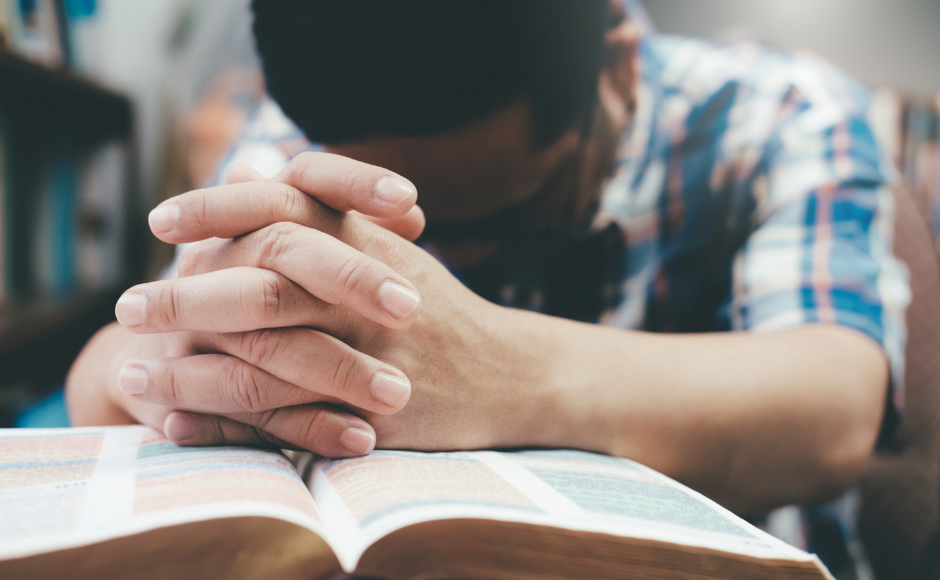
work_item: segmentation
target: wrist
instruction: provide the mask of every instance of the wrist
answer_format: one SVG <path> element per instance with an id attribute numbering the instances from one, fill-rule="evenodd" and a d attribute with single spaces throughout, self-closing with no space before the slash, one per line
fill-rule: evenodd
<path id="1" fill-rule="evenodd" d="M 499 404 L 490 414 L 495 420 L 493 431 L 500 434 L 499 446 L 556 448 L 578 446 L 580 431 L 574 407 L 570 404 L 573 384 L 567 377 L 566 367 L 568 358 L 563 332 L 566 321 L 535 313 L 502 307 L 494 307 L 493 326 L 494 352 L 498 353 L 499 359 L 494 366 L 506 371 L 499 377 L 498 386 L 500 396 L 494 398 Z"/>
<path id="2" fill-rule="evenodd" d="M 512 353 L 526 373 L 519 381 L 526 387 L 519 388 L 515 408 L 519 409 L 516 418 L 517 438 L 521 445 L 549 448 L 572 448 L 615 455 L 631 455 L 631 445 L 636 444 L 625 426 L 632 423 L 631 416 L 638 410 L 632 405 L 625 407 L 621 404 L 623 396 L 611 396 L 614 389 L 630 389 L 631 380 L 622 373 L 622 365 L 610 362 L 623 360 L 629 338 L 625 331 L 597 326 L 529 312 L 512 310 L 502 325 L 513 336 L 506 342 L 516 346 L 516 351 L 506 347 L 503 352 Z"/>

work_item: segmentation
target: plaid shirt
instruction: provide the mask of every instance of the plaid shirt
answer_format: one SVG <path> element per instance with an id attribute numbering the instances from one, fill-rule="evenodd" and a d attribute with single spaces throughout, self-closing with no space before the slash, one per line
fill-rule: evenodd
<path id="1" fill-rule="evenodd" d="M 656 35 L 639 3 L 625 0 L 630 16 L 647 28 L 641 46 L 642 81 L 634 125 L 622 140 L 613 176 L 607 185 L 593 229 L 602 231 L 616 224 L 626 240 L 620 272 L 606 306 L 598 311 L 597 322 L 624 328 L 666 332 L 779 331 L 810 323 L 833 323 L 859 331 L 881 345 L 891 362 L 894 412 L 903 408 L 904 310 L 909 299 L 905 267 L 892 255 L 893 199 L 888 187 L 895 178 L 867 123 L 868 97 L 863 89 L 827 63 L 810 55 L 774 53 L 754 44 L 716 46 L 694 40 Z M 818 552 L 837 575 L 871 576 L 853 531 L 854 495 L 837 504 L 775 513 L 765 522 L 768 529 L 803 548 Z M 271 101 L 264 101 L 249 122 L 240 141 L 219 168 L 216 183 L 236 160 L 272 176 L 299 152 L 316 149 Z M 842 539 L 838 546 L 817 544 L 813 535 L 832 535 L 833 528 Z M 518 293 L 503 291 L 501 302 L 519 306 Z M 538 308 L 542 299 L 529 293 L 530 307 Z"/>

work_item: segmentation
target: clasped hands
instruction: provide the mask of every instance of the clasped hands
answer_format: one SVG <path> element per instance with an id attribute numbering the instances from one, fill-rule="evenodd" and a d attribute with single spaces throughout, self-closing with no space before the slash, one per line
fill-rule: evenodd
<path id="1" fill-rule="evenodd" d="M 163 430 L 173 442 L 190 445 L 233 443 L 305 449 L 329 457 L 368 454 L 378 442 L 381 446 L 430 449 L 484 447 L 505 442 L 494 422 L 506 418 L 494 409 L 516 404 L 514 396 L 487 378 L 501 349 L 496 321 L 505 311 L 475 296 L 430 255 L 412 243 L 425 224 L 413 184 L 389 171 L 326 153 L 305 153 L 295 158 L 278 176 L 268 181 L 244 165 L 234 168 L 223 186 L 193 191 L 164 202 L 150 216 L 151 229 L 160 240 L 175 244 L 197 242 L 181 258 L 178 278 L 131 287 L 120 299 L 115 310 L 120 323 L 135 335 L 115 364 L 108 396 L 136 420 Z"/>

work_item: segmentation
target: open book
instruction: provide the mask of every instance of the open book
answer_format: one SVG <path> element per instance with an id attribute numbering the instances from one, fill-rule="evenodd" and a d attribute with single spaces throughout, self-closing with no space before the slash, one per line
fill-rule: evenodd
<path id="1" fill-rule="evenodd" d="M 360 459 L 314 461 L 303 453 L 293 463 L 280 453 L 238 447 L 180 448 L 144 426 L 45 430 L 0 430 L 0 578 L 7 580 L 34 578 L 255 578 L 300 579 L 328 578 L 344 571 L 393 579 L 624 578 L 820 579 L 832 578 L 818 559 L 767 535 L 706 498 L 652 470 L 628 460 L 569 450 L 489 451 L 437 453 L 379 451 Z"/>

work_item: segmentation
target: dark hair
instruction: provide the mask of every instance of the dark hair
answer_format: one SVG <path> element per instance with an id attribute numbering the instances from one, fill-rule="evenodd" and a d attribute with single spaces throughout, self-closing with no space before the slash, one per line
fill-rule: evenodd
<path id="1" fill-rule="evenodd" d="M 255 36 L 270 94 L 312 141 L 326 143 L 352 142 L 375 136 L 428 136 L 463 128 L 523 98 L 530 103 L 534 126 L 533 142 L 538 148 L 551 143 L 576 124 L 595 100 L 609 10 L 608 0 L 253 0 Z"/>

